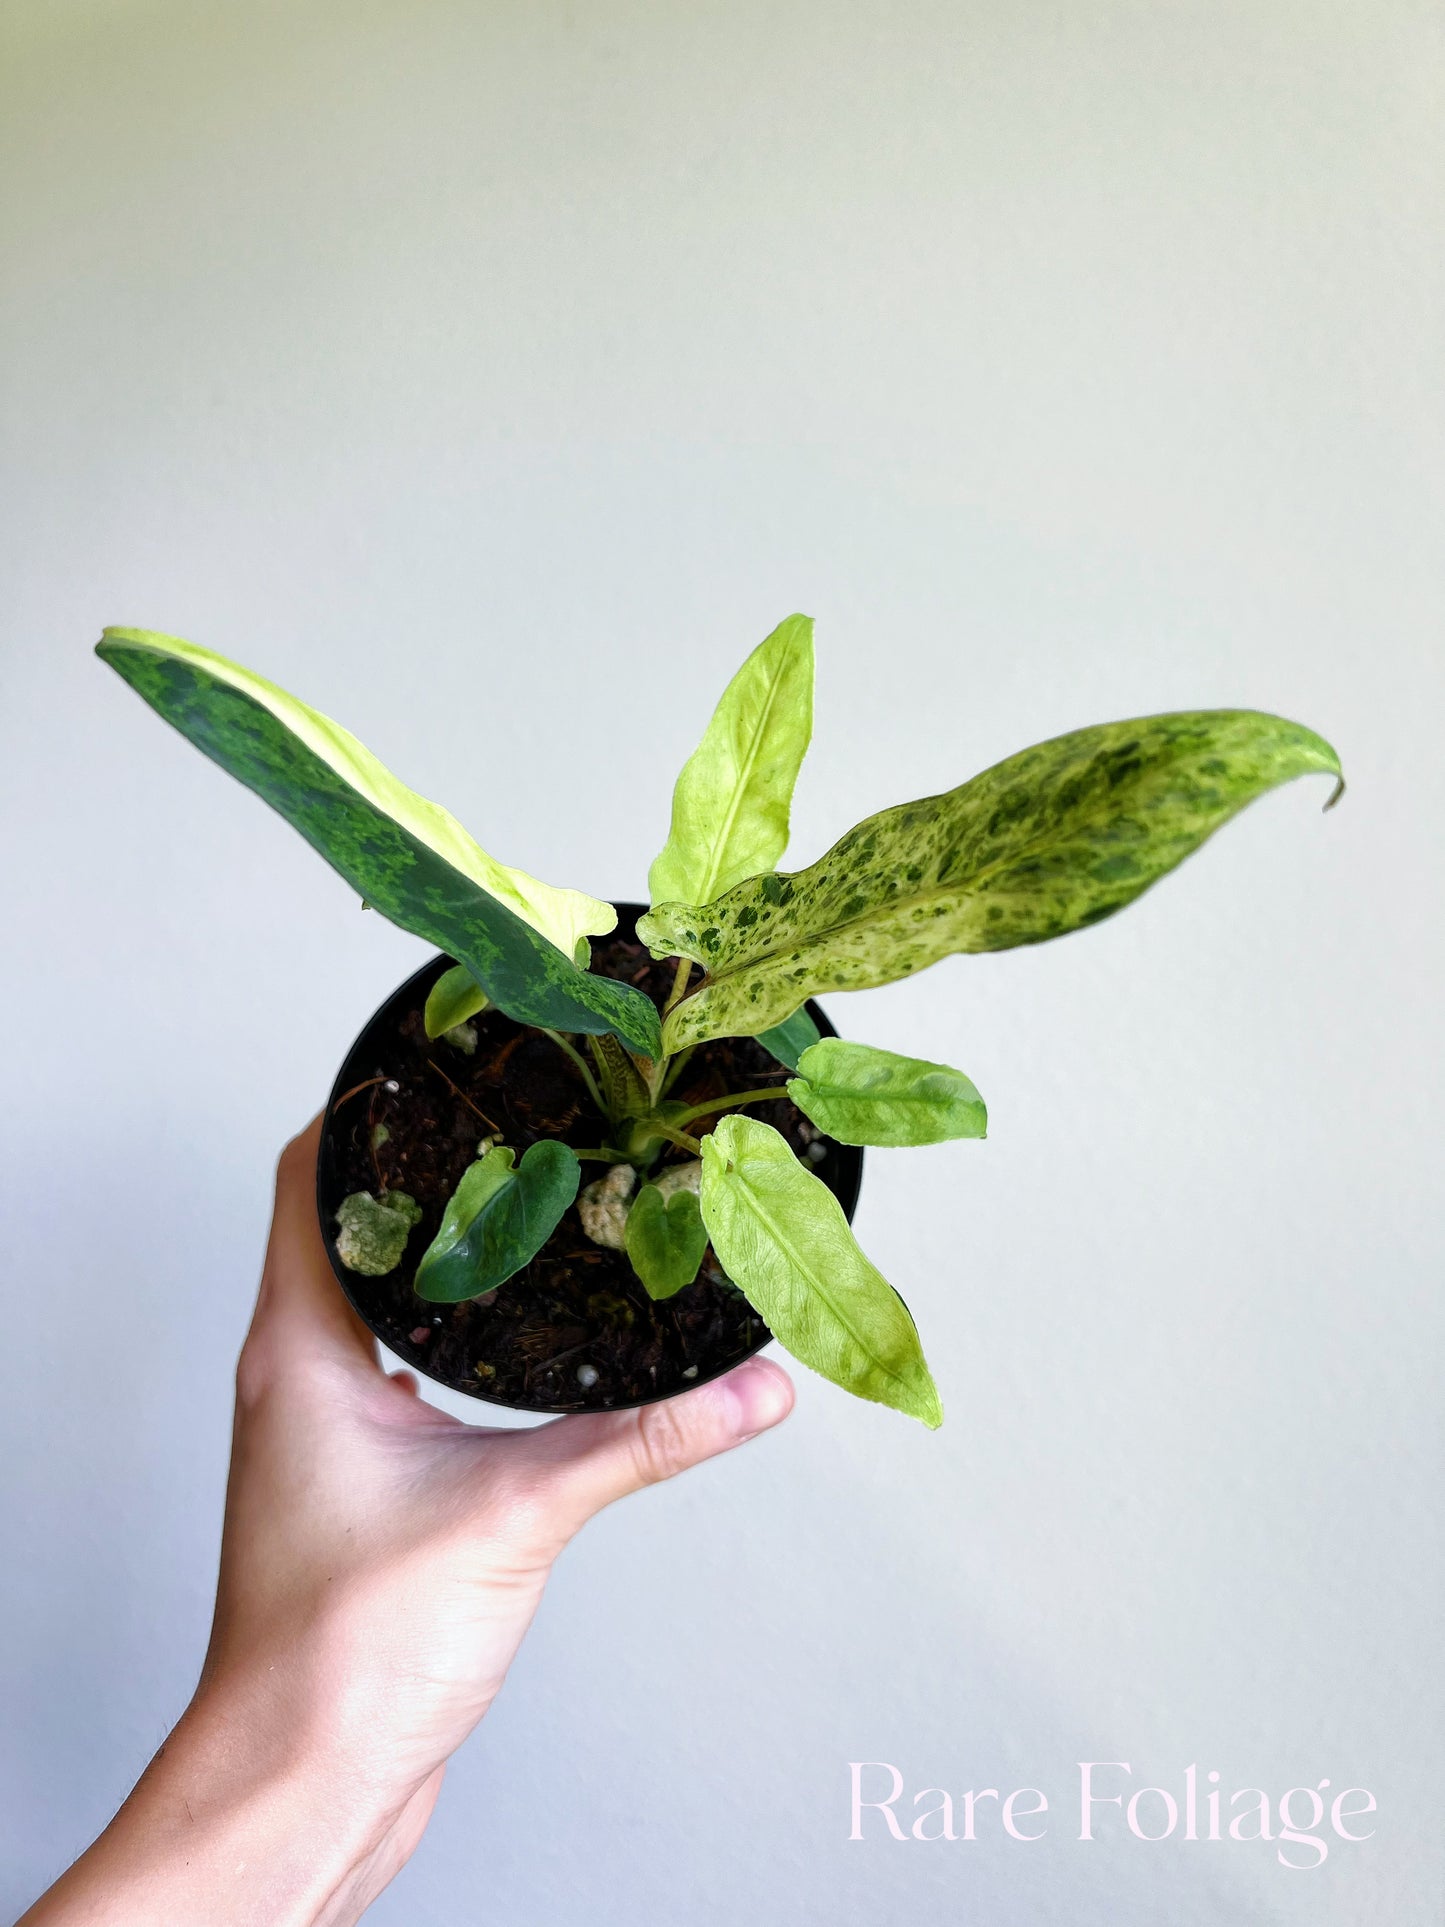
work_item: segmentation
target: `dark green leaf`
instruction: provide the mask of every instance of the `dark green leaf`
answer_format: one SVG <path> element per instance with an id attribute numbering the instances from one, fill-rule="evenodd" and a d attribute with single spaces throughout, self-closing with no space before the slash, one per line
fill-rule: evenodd
<path id="1" fill-rule="evenodd" d="M 821 1034 L 805 1007 L 800 1007 L 786 1021 L 759 1034 L 758 1041 L 790 1070 L 796 1070 L 802 1053 L 820 1039 Z"/>
<path id="2" fill-rule="evenodd" d="M 501 1010 L 521 1022 L 571 1032 L 616 1033 L 638 1054 L 656 1058 L 660 1049 L 656 1008 L 637 989 L 576 969 L 570 955 L 475 877 L 482 854 L 451 818 L 395 781 L 355 740 L 303 706 L 266 684 L 207 652 L 144 632 L 109 631 L 97 651 L 143 698 L 196 746 L 278 811 L 369 903 L 398 925 L 458 958 Z M 497 865 L 484 872 L 535 917 L 542 914 L 514 884 L 519 874 Z M 565 902 L 555 918 L 576 921 Z M 248 694 L 238 677 L 262 692 Z"/>
<path id="3" fill-rule="evenodd" d="M 800 1164 L 783 1137 L 762 1122 L 734 1112 L 702 1141 L 701 1215 L 719 1261 L 785 1347 L 803 1363 L 855 1394 L 899 1409 L 933 1428 L 942 1422 L 942 1408 L 912 1318 L 896 1293 L 860 1250 L 834 1193 Z"/>
<path id="4" fill-rule="evenodd" d="M 1283 782 L 1310 772 L 1340 775 L 1332 746 L 1301 725 L 1253 711 L 1207 711 L 1150 717 L 1081 730 L 1022 752 L 950 792 L 884 811 L 855 828 L 808 870 L 750 878 L 706 906 L 659 905 L 638 923 L 638 935 L 659 955 L 682 955 L 704 964 L 708 977 L 668 1016 L 663 1039 L 669 1053 L 720 1035 L 758 1035 L 809 996 L 831 989 L 859 989 L 906 977 L 951 953 L 992 951 L 1046 940 L 1103 920 L 1131 902 L 1249 802 Z"/>
<path id="5" fill-rule="evenodd" d="M 808 1048 L 787 1088 L 791 1099 L 817 1127 L 839 1142 L 857 1146 L 917 1146 L 986 1135 L 987 1115 L 984 1102 L 969 1078 L 952 1068 L 832 1037 Z"/>
<path id="6" fill-rule="evenodd" d="M 627 1252 L 636 1273 L 654 1300 L 667 1299 L 695 1279 L 709 1240 L 702 1222 L 697 1195 L 690 1189 L 677 1189 L 669 1197 L 654 1184 L 646 1184 L 640 1189 L 627 1214 L 625 1238 Z"/>
<path id="7" fill-rule="evenodd" d="M 541 1249 L 577 1195 L 581 1166 L 570 1148 L 552 1139 L 534 1143 L 513 1170 L 514 1152 L 504 1145 L 492 1148 L 463 1175 L 446 1209 L 441 1228 L 419 1264 L 413 1285 L 417 1295 L 432 1302 L 453 1303 L 471 1299 L 499 1286 Z"/>

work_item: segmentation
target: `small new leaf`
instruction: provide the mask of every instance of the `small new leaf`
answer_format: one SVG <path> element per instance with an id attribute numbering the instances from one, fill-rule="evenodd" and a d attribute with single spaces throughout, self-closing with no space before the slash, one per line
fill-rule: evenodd
<path id="1" fill-rule="evenodd" d="M 748 876 L 774 869 L 787 846 L 792 791 L 811 736 L 814 663 L 811 619 L 797 614 L 785 620 L 750 655 L 725 689 L 699 746 L 685 764 L 674 788 L 669 838 L 648 872 L 651 901 L 707 902 Z"/>
<path id="2" fill-rule="evenodd" d="M 669 1298 L 695 1279 L 709 1239 L 701 1217 L 698 1196 L 693 1190 L 679 1187 L 667 1193 L 652 1183 L 641 1188 L 627 1213 L 625 1237 L 627 1254 L 637 1275 L 655 1301 Z"/>
<path id="3" fill-rule="evenodd" d="M 514 1169 L 514 1152 L 507 1146 L 495 1146 L 465 1172 L 447 1206 L 440 1229 L 418 1265 L 413 1286 L 418 1296 L 431 1302 L 454 1303 L 474 1298 L 500 1285 L 537 1254 L 577 1195 L 581 1166 L 570 1148 L 554 1140 L 543 1140 L 530 1146 Z"/>
<path id="4" fill-rule="evenodd" d="M 987 1110 L 975 1086 L 963 1073 L 948 1067 L 834 1037 L 807 1048 L 787 1089 L 794 1104 L 829 1137 L 854 1146 L 918 1146 L 962 1138 L 984 1138 L 987 1126 Z"/>
<path id="5" fill-rule="evenodd" d="M 718 1260 L 786 1348 L 803 1363 L 854 1394 L 894 1407 L 933 1428 L 942 1422 L 942 1409 L 912 1318 L 896 1293 L 858 1247 L 838 1200 L 819 1179 L 801 1165 L 784 1139 L 768 1125 L 734 1112 L 703 1140 L 702 1218 Z"/>
<path id="6" fill-rule="evenodd" d="M 428 1039 L 436 1039 L 488 1008 L 489 998 L 463 965 L 456 965 L 446 971 L 433 987 L 427 998 L 424 1010 L 424 1025 Z"/>
<path id="7" fill-rule="evenodd" d="M 781 1024 L 759 1034 L 758 1041 L 790 1070 L 797 1070 L 802 1053 L 820 1040 L 821 1033 L 804 1006 L 800 1008 Z"/>
<path id="8" fill-rule="evenodd" d="M 759 1035 L 806 999 L 829 989 L 858 989 L 902 979 L 952 953 L 992 951 L 1043 941 L 1103 920 L 1134 900 L 1248 803 L 1280 784 L 1313 771 L 1339 777 L 1339 760 L 1330 745 L 1306 727 L 1261 712 L 1220 710 L 1163 715 L 1080 730 L 1026 750 L 943 795 L 888 809 L 860 824 L 806 871 L 752 877 L 709 904 L 661 903 L 638 923 L 638 935 L 658 955 L 684 956 L 706 966 L 703 986 L 672 1009 L 663 1029 L 669 1053 L 720 1035 Z"/>

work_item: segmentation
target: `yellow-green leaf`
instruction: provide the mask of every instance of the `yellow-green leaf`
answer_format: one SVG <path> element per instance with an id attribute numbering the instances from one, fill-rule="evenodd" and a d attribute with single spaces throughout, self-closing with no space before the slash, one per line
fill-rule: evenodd
<path id="1" fill-rule="evenodd" d="M 1043 941 L 1100 921 L 1129 904 L 1254 798 L 1295 777 L 1316 772 L 1339 777 L 1339 757 L 1325 740 L 1301 725 L 1255 711 L 1173 713 L 1080 730 L 1025 750 L 947 793 L 883 811 L 855 828 L 806 871 L 750 878 L 708 904 L 660 903 L 638 923 L 638 934 L 658 956 L 685 956 L 706 966 L 702 986 L 672 1010 L 663 1029 L 668 1052 L 723 1035 L 755 1035 L 779 1023 L 803 1000 L 826 990 L 866 988 L 908 976 L 952 953 L 990 951 Z"/>
<path id="2" fill-rule="evenodd" d="M 489 999 L 470 972 L 463 965 L 455 965 L 442 974 L 428 995 L 424 1010 L 424 1027 L 428 1038 L 435 1039 L 488 1008 Z"/>
<path id="3" fill-rule="evenodd" d="M 987 1110 L 975 1086 L 964 1074 L 949 1067 L 838 1038 L 828 1038 L 805 1050 L 787 1087 L 790 1098 L 824 1133 L 840 1142 L 857 1146 L 917 1146 L 986 1135 Z"/>
<path id="4" fill-rule="evenodd" d="M 856 1395 L 894 1407 L 933 1428 L 942 1422 L 942 1408 L 912 1319 L 901 1299 L 858 1247 L 841 1207 L 826 1185 L 802 1165 L 779 1133 L 759 1121 L 733 1112 L 702 1143 L 701 1212 L 717 1258 L 778 1339 L 801 1362 Z"/>
<path id="5" fill-rule="evenodd" d="M 674 789 L 670 833 L 666 844 L 649 869 L 651 901 L 679 899 L 695 903 L 707 902 L 746 877 L 774 868 L 787 847 L 792 791 L 811 736 L 814 663 L 811 619 L 796 614 L 783 622 L 752 652 L 727 687 L 698 746 L 681 771 Z"/>

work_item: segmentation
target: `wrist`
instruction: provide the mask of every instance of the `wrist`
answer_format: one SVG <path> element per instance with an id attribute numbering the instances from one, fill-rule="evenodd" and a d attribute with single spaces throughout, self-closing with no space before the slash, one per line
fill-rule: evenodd
<path id="1" fill-rule="evenodd" d="M 139 1919 L 163 1920 L 171 1927 L 349 1927 L 408 1857 L 415 1840 L 400 1823 L 408 1803 L 385 1807 L 342 1778 L 303 1738 L 267 1731 L 247 1716 L 246 1707 L 219 1691 L 203 1687 L 101 1838 L 27 1917 L 26 1927 L 131 1927 Z"/>

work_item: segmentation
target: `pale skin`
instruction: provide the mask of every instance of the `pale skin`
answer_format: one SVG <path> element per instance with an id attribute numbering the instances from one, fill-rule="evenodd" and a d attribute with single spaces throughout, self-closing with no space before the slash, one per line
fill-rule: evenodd
<path id="1" fill-rule="evenodd" d="M 313 1184 L 318 1126 L 315 1122 L 281 1156 L 273 1223 L 256 1311 L 238 1363 L 233 1447 L 213 1632 L 194 1699 L 108 1829 L 22 1920 L 19 1927 L 263 1927 L 343 1927 L 357 1920 L 417 1847 L 437 1797 L 448 1758 L 489 1710 L 533 1616 L 555 1559 L 573 1535 L 604 1506 L 753 1437 L 786 1417 L 794 1398 L 788 1378 L 773 1362 L 755 1358 L 714 1383 L 638 1412 L 570 1417 L 526 1431 L 491 1431 L 461 1423 L 419 1400 L 411 1375 L 382 1370 L 374 1341 L 336 1287 L 316 1223 Z"/>

